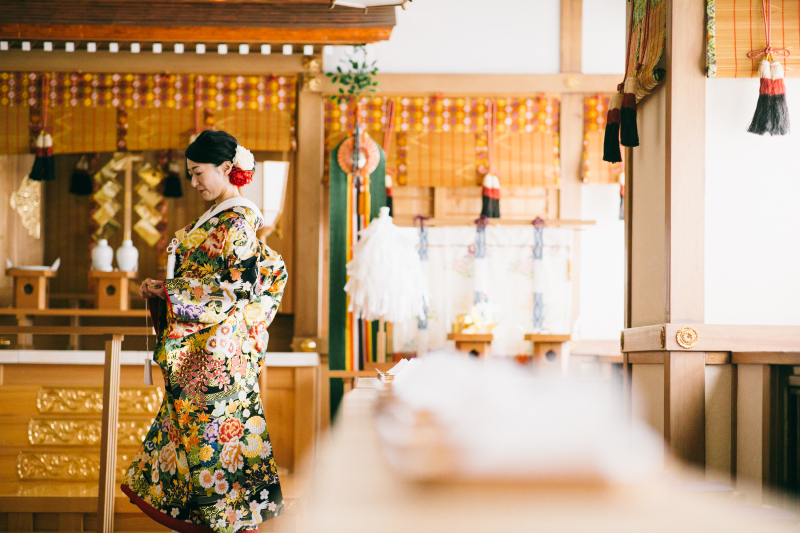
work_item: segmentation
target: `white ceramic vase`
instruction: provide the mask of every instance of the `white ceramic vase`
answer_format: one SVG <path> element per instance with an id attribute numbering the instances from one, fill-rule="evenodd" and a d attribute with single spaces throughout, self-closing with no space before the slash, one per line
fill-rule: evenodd
<path id="1" fill-rule="evenodd" d="M 113 270 L 112 264 L 114 255 L 114 251 L 108 244 L 107 239 L 100 239 L 92 250 L 91 256 L 92 258 L 92 270 L 103 271 L 109 272 Z"/>
<path id="2" fill-rule="evenodd" d="M 138 271 L 138 264 L 139 252 L 133 245 L 131 240 L 124 240 L 121 247 L 117 249 L 116 254 L 117 264 L 120 271 Z"/>

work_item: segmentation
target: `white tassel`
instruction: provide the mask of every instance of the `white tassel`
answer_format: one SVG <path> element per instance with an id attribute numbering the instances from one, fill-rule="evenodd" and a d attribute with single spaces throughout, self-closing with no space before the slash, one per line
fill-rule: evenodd
<path id="1" fill-rule="evenodd" d="M 145 359 L 144 368 L 144 385 L 153 385 L 152 368 L 152 363 L 149 352 Z"/>
<path id="2" fill-rule="evenodd" d="M 353 258 L 347 265 L 348 281 L 344 288 L 350 297 L 350 306 L 348 310 L 354 313 L 356 317 L 368 320 L 377 320 L 382 318 L 387 322 L 400 323 L 423 315 L 426 291 L 420 280 L 423 278 L 421 264 L 413 239 L 394 225 L 386 207 L 382 207 L 380 217 L 359 233 L 360 240 L 353 246 Z"/>

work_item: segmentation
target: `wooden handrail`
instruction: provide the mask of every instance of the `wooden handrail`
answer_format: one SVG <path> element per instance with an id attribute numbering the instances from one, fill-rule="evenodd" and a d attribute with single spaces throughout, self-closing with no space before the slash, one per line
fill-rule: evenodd
<path id="1" fill-rule="evenodd" d="M 0 335 L 21 335 L 25 334 L 32 335 L 79 335 L 100 336 L 104 335 L 139 336 L 156 335 L 152 327 L 118 327 L 96 326 L 75 327 L 63 326 L 0 326 Z"/>
<path id="2" fill-rule="evenodd" d="M 73 308 L 50 308 L 46 309 L 26 308 L 0 308 L 0 315 L 23 316 L 40 316 L 91 317 L 125 317 L 136 318 L 143 317 L 147 314 L 145 309 L 131 309 L 127 310 L 113 309 Z"/>

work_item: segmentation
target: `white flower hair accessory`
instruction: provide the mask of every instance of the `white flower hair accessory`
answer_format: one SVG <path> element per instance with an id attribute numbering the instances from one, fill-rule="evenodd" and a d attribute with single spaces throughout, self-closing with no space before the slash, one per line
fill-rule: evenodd
<path id="1" fill-rule="evenodd" d="M 241 145 L 237 145 L 235 155 L 232 162 L 233 166 L 251 172 L 255 170 L 255 160 L 253 154 L 247 149 Z"/>

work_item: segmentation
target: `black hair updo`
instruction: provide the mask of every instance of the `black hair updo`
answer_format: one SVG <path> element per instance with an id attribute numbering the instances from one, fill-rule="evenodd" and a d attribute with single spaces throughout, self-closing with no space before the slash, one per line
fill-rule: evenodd
<path id="1" fill-rule="evenodd" d="M 223 131 L 213 130 L 205 130 L 199 134 L 195 140 L 187 148 L 185 154 L 187 159 L 197 163 L 210 163 L 218 166 L 227 161 L 232 162 L 235 156 L 238 143 L 237 139 L 228 133 Z"/>

